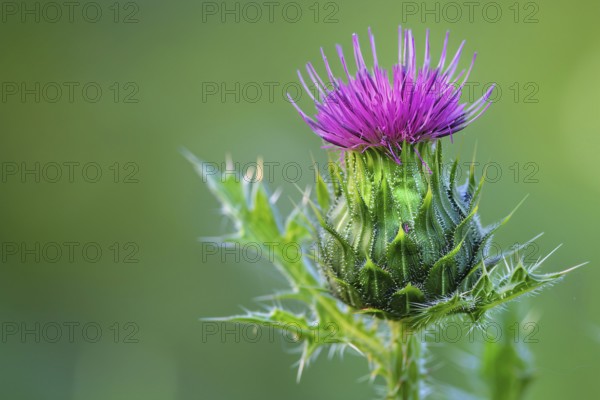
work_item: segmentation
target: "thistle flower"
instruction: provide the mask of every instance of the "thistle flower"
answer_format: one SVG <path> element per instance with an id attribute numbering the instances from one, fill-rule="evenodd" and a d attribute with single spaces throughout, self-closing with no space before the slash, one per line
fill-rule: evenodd
<path id="1" fill-rule="evenodd" d="M 433 140 L 458 132 L 479 117 L 490 105 L 489 99 L 493 86 L 479 99 L 470 106 L 459 102 L 462 90 L 472 70 L 476 57 L 475 53 L 468 71 L 455 74 L 464 45 L 464 40 L 446 68 L 448 33 L 446 34 L 442 54 L 436 67 L 431 66 L 429 35 L 427 31 L 423 66 L 419 70 L 416 59 L 415 42 L 411 31 L 399 29 L 399 63 L 393 66 L 391 84 L 386 70 L 379 67 L 374 37 L 369 28 L 369 34 L 374 66 L 369 72 L 362 54 L 357 34 L 353 35 L 354 56 L 357 70 L 355 76 L 351 75 L 341 46 L 337 45 L 337 51 L 347 78 L 346 82 L 334 76 L 325 54 L 321 51 L 329 80 L 327 85 L 310 62 L 306 65 L 307 73 L 318 92 L 316 98 L 307 85 L 300 71 L 298 71 L 299 78 L 306 91 L 315 102 L 317 113 L 313 119 L 303 112 L 297 104 L 290 99 L 302 117 L 315 132 L 326 141 L 345 150 L 363 150 L 369 148 L 381 148 L 397 161 L 403 142 L 412 143 Z"/>
<path id="2" fill-rule="evenodd" d="M 490 91 L 468 108 L 459 103 L 460 94 L 472 68 L 454 77 L 463 44 L 444 70 L 448 34 L 438 67 L 430 69 L 429 38 L 427 34 L 424 66 L 417 71 L 413 36 L 410 30 L 405 30 L 400 63 L 393 68 L 394 81 L 390 85 L 385 71 L 378 67 L 373 36 L 370 32 L 375 66 L 371 74 L 367 69 L 355 35 L 354 51 L 358 72 L 351 78 L 339 46 L 340 57 L 348 78 L 347 84 L 334 78 L 326 58 L 324 63 L 335 88 L 328 90 L 310 63 L 306 69 L 322 94 L 315 121 L 300 112 L 312 129 L 327 141 L 341 148 L 344 153 L 343 163 L 332 163 L 329 188 L 319 176 L 317 195 L 320 207 L 315 209 L 321 227 L 318 239 L 319 261 L 332 293 L 350 306 L 390 319 L 410 320 L 413 326 L 423 326 L 452 314 L 465 313 L 477 320 L 488 309 L 558 279 L 562 274 L 539 275 L 534 272 L 540 264 L 525 266 L 521 259 L 509 266 L 509 260 L 520 248 L 513 249 L 497 257 L 486 257 L 495 231 L 507 220 L 484 227 L 477 213 L 482 180 L 478 185 L 472 168 L 464 185 L 458 182 L 456 160 L 448 174 L 444 173 L 440 138 L 462 129 L 487 110 Z M 507 268 L 499 268 L 505 261 Z M 462 76 L 462 83 L 455 85 Z"/>
<path id="3" fill-rule="evenodd" d="M 349 73 L 342 52 L 338 49 L 348 79 L 346 83 L 334 77 L 324 56 L 325 65 L 333 87 L 327 88 L 310 63 L 306 69 L 319 91 L 319 98 L 315 100 L 318 112 L 313 120 L 296 107 L 312 129 L 326 141 L 342 150 L 344 160 L 330 163 L 329 184 L 319 174 L 316 184 L 317 204 L 312 204 L 307 191 L 300 205 L 283 220 L 275 203 L 278 195 L 271 196 L 258 171 L 255 178 L 243 179 L 228 169 L 217 174 L 192 156 L 188 156 L 223 206 L 224 213 L 233 221 L 237 231 L 223 240 L 244 244 L 269 243 L 268 251 L 273 262 L 287 279 L 291 290 L 272 295 L 273 305 L 265 311 L 254 311 L 215 320 L 259 325 L 285 330 L 292 325 L 303 346 L 298 373 L 326 346 L 336 352 L 351 347 L 368 358 L 373 378 L 380 376 L 386 381 L 385 399 L 421 400 L 429 393 L 425 346 L 414 331 L 439 322 L 451 315 L 466 314 L 476 321 L 490 309 L 554 282 L 576 267 L 559 273 L 541 274 L 536 271 L 547 257 L 527 266 L 518 254 L 530 241 L 492 258 L 486 255 L 488 247 L 496 230 L 509 219 L 484 227 L 477 212 L 483 179 L 477 184 L 472 166 L 464 183 L 458 182 L 458 160 L 453 162 L 449 171 L 443 168 L 440 138 L 461 130 L 485 111 L 491 90 L 469 107 L 459 103 L 460 94 L 472 68 L 454 77 L 463 45 L 445 68 L 447 36 L 441 58 L 436 68 L 430 68 L 429 39 L 427 34 L 424 66 L 417 71 L 413 34 L 407 30 L 402 41 L 400 63 L 394 67 L 392 84 L 378 64 L 373 37 L 369 31 L 375 67 L 368 72 L 355 35 L 354 52 L 358 70 L 354 78 Z M 490 380 L 499 397 L 505 398 L 505 382 L 523 383 L 521 363 L 511 346 L 494 346 L 486 365 L 503 364 L 509 372 Z M 284 250 L 287 245 L 304 245 L 316 242 L 319 249 L 317 260 L 323 274 L 317 274 L 309 257 L 291 260 Z M 312 206 L 321 225 L 312 230 L 305 212 L 307 203 Z M 302 307 L 299 313 L 284 309 L 283 301 L 292 299 Z M 355 315 L 356 310 L 385 318 L 385 324 Z M 323 293 L 325 285 L 335 297 L 351 307 L 340 307 L 336 299 Z M 284 246 L 269 247 L 277 242 Z"/>

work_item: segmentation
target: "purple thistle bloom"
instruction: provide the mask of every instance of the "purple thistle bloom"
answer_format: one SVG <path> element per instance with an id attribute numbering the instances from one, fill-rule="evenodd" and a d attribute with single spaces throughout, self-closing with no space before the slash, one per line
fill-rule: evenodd
<path id="1" fill-rule="evenodd" d="M 459 102 L 462 90 L 470 74 L 476 57 L 475 52 L 468 72 L 464 70 L 454 77 L 465 41 L 461 44 L 449 65 L 445 67 L 449 31 L 446 35 L 440 60 L 436 67 L 430 66 L 429 30 L 427 32 L 423 67 L 417 70 L 414 38 L 410 29 L 404 31 L 399 27 L 399 63 L 393 66 L 393 78 L 391 83 L 387 71 L 378 66 L 374 37 L 369 27 L 369 34 L 374 66 L 369 72 L 362 55 L 357 34 L 353 35 L 354 56 L 357 68 L 355 76 L 350 75 L 341 46 L 337 46 L 338 54 L 347 77 L 347 83 L 334 76 L 322 48 L 321 52 L 329 80 L 327 86 L 310 62 L 306 65 L 307 72 L 318 93 L 312 94 L 299 70 L 298 75 L 305 90 L 315 102 L 317 113 L 313 119 L 306 115 L 288 94 L 289 99 L 314 132 L 326 141 L 345 150 L 363 151 L 369 148 L 380 148 L 399 162 L 398 155 L 403 142 L 412 143 L 435 140 L 462 130 L 481 115 L 491 105 L 488 101 L 494 86 L 469 107 Z"/>

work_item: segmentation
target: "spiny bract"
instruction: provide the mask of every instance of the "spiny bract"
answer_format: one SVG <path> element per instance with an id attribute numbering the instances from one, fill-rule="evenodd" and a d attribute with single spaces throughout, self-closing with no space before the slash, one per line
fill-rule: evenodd
<path id="1" fill-rule="evenodd" d="M 401 165 L 378 150 L 359 152 L 344 152 L 344 163 L 330 163 L 330 186 L 319 176 L 317 195 L 320 206 L 317 212 L 322 227 L 319 239 L 319 260 L 334 295 L 350 306 L 390 319 L 411 318 L 425 324 L 450 314 L 467 313 L 476 319 L 487 309 L 558 278 L 561 274 L 537 275 L 532 272 L 537 264 L 528 268 L 519 261 L 514 265 L 506 264 L 507 268 L 494 268 L 504 259 L 520 249 L 515 248 L 501 256 L 485 258 L 493 233 L 507 220 L 483 227 L 477 213 L 481 182 L 477 185 L 472 168 L 464 185 L 458 185 L 458 161 L 443 169 L 441 143 L 437 141 L 403 145 Z"/>

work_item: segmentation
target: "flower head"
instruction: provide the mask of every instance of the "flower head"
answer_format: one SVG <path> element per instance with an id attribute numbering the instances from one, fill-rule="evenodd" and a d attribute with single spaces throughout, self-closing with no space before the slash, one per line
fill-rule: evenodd
<path id="1" fill-rule="evenodd" d="M 455 76 L 461 53 L 465 42 L 463 41 L 447 67 L 446 64 L 449 32 L 446 35 L 440 60 L 435 67 L 431 65 L 429 34 L 427 30 L 423 67 L 417 68 L 414 39 L 411 31 L 399 29 L 399 63 L 393 66 L 391 83 L 387 71 L 378 65 L 374 36 L 369 28 L 369 34 L 374 66 L 370 71 L 364 61 L 357 34 L 353 35 L 354 56 L 357 70 L 354 76 L 350 74 L 341 46 L 337 46 L 338 54 L 347 77 L 346 82 L 334 76 L 322 48 L 321 52 L 328 76 L 328 85 L 320 77 L 311 63 L 306 64 L 308 75 L 316 88 L 315 94 L 311 92 L 299 70 L 298 74 L 301 82 L 307 92 L 314 101 L 317 109 L 314 119 L 305 114 L 294 101 L 290 99 L 308 125 L 324 140 L 345 150 L 364 150 L 368 148 L 380 148 L 399 162 L 398 154 L 404 141 L 410 144 L 418 142 L 431 141 L 460 131 L 480 116 L 490 104 L 488 100 L 493 86 L 479 99 L 470 106 L 459 102 L 462 90 L 472 69 L 476 55 L 474 55 L 469 69 Z"/>

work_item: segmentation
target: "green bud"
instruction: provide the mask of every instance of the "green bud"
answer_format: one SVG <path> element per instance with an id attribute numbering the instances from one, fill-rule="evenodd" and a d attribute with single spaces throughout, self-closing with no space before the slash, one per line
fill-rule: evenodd
<path id="1" fill-rule="evenodd" d="M 329 210 L 317 212 L 322 227 L 319 237 L 319 261 L 332 293 L 349 306 L 390 319 L 419 318 L 426 322 L 451 314 L 466 313 L 477 318 L 488 308 L 531 290 L 559 277 L 559 275 L 535 275 L 520 263 L 499 274 L 492 273 L 503 257 L 485 258 L 493 233 L 503 222 L 483 227 L 477 213 L 481 182 L 477 185 L 471 168 L 464 184 L 458 185 L 457 160 L 447 169 L 443 168 L 440 141 L 434 144 L 424 143 L 403 146 L 400 163 L 375 150 L 345 152 L 343 164 L 335 163 L 330 172 L 331 180 L 328 193 L 318 186 L 318 199 L 322 211 L 326 205 Z"/>

